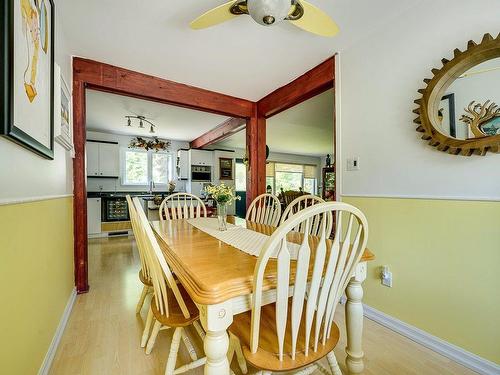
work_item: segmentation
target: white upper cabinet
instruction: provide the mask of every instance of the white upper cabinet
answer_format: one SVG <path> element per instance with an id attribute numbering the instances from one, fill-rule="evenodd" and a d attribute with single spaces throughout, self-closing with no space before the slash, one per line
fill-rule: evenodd
<path id="1" fill-rule="evenodd" d="M 86 142 L 86 146 L 87 168 L 87 176 L 99 176 L 99 144 L 94 142 Z"/>
<path id="2" fill-rule="evenodd" d="M 86 142 L 87 156 L 87 176 L 112 177 L 119 177 L 120 172 L 119 163 L 119 145 L 114 143 L 89 142 Z"/>
<path id="3" fill-rule="evenodd" d="M 190 151 L 189 149 L 190 157 L 190 165 L 198 165 L 213 166 L 213 151 L 207 151 L 191 149 Z"/>
<path id="4" fill-rule="evenodd" d="M 187 150 L 178 150 L 177 157 L 177 174 L 179 179 L 189 179 L 189 172 L 190 168 L 189 161 L 189 151 Z"/>
<path id="5" fill-rule="evenodd" d="M 113 144 L 99 143 L 99 163 L 100 175 L 104 176 L 108 176 L 119 177 L 119 148 L 118 144 Z"/>

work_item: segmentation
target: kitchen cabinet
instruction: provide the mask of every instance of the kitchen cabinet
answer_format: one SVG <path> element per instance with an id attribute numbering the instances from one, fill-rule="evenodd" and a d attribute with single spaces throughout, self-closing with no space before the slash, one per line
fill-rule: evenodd
<path id="1" fill-rule="evenodd" d="M 189 157 L 189 151 L 187 150 L 178 150 L 177 157 L 177 175 L 179 179 L 189 179 L 189 172 L 190 168 Z"/>
<path id="2" fill-rule="evenodd" d="M 87 167 L 87 176 L 98 176 L 99 174 L 99 144 L 94 142 L 87 142 L 86 145 Z"/>
<path id="3" fill-rule="evenodd" d="M 87 229 L 88 235 L 99 234 L 101 233 L 101 198 L 87 198 Z"/>
<path id="4" fill-rule="evenodd" d="M 109 143 L 90 141 L 86 141 L 87 167 L 87 176 L 108 177 L 119 177 L 120 172 L 119 169 L 119 147 L 118 143 Z"/>
<path id="5" fill-rule="evenodd" d="M 189 165 L 196 165 L 213 166 L 213 151 L 207 150 L 199 150 L 191 149 L 190 151 L 189 149 L 190 161 Z"/>

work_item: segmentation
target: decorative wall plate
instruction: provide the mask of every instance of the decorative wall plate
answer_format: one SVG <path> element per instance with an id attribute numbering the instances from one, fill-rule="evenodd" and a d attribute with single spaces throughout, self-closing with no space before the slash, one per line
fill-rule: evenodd
<path id="1" fill-rule="evenodd" d="M 459 117 L 459 121 L 464 130 L 465 134 L 462 138 L 454 137 L 444 131 L 442 126 L 443 116 L 440 106 L 445 93 L 454 82 L 460 79 L 476 74 L 492 72 L 500 74 L 500 65 L 496 68 L 485 69 L 467 74 L 463 74 L 476 66 L 494 59 L 500 61 L 500 33 L 495 39 L 489 34 L 485 34 L 479 44 L 471 40 L 467 43 L 467 49 L 463 52 L 458 49 L 454 49 L 454 56 L 452 60 L 442 58 L 443 67 L 432 69 L 433 78 L 423 80 L 428 85 L 424 88 L 417 91 L 423 96 L 414 101 L 419 107 L 413 111 L 419 116 L 413 121 L 418 125 L 416 130 L 422 134 L 422 138 L 437 149 L 451 154 L 468 156 L 473 155 L 485 155 L 488 151 L 498 153 L 500 152 L 500 132 L 491 124 L 499 122 L 500 112 L 498 106 L 500 102 L 491 97 L 489 101 L 479 98 L 471 98 L 465 107 L 458 107 L 455 111 Z M 500 92 L 500 83 L 491 82 L 492 87 L 496 87 L 496 93 Z M 455 95 L 455 103 L 457 100 L 457 95 Z"/>

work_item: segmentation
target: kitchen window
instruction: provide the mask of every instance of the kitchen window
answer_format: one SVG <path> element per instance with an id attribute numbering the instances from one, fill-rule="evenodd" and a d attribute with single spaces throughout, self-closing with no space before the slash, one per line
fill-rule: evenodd
<path id="1" fill-rule="evenodd" d="M 122 177 L 123 185 L 132 185 L 147 186 L 152 180 L 155 185 L 167 185 L 172 178 L 172 157 L 170 153 L 138 150 L 125 149 L 122 153 L 123 166 L 122 171 Z"/>
<path id="2" fill-rule="evenodd" d="M 283 191 L 292 190 L 299 191 L 300 189 L 311 194 L 317 194 L 317 167 L 314 165 L 307 165 L 286 163 L 270 162 L 266 165 L 266 185 L 271 186 L 272 191 L 276 194 L 283 190 Z"/>

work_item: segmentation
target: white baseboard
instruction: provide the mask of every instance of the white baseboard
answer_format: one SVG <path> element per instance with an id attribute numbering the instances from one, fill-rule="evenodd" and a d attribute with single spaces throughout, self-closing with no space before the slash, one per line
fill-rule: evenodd
<path id="1" fill-rule="evenodd" d="M 364 305 L 364 314 L 367 318 L 376 322 L 436 352 L 482 375 L 500 375 L 500 365 L 478 356 L 428 333 L 366 305 Z"/>
<path id="2" fill-rule="evenodd" d="M 74 288 L 71 293 L 68 301 L 58 326 L 56 330 L 53 338 L 42 364 L 39 370 L 38 375 L 48 375 L 50 369 L 55 355 L 61 339 L 65 329 L 70 315 L 77 296 L 76 289 Z"/>

